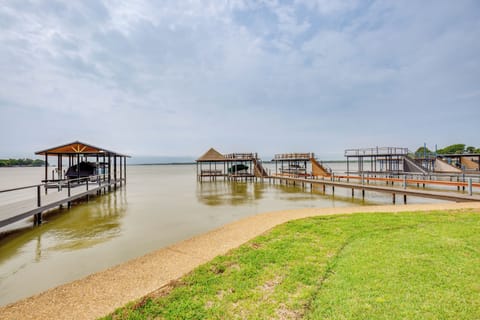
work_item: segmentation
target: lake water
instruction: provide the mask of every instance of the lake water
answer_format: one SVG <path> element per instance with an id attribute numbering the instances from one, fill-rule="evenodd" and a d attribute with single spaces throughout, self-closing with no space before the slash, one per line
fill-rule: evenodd
<path id="1" fill-rule="evenodd" d="M 195 165 L 155 165 L 151 166 L 127 166 L 127 185 L 119 190 L 46 218 L 40 227 L 31 228 L 0 240 L 0 305 L 6 304 L 126 261 L 152 251 L 245 217 L 265 212 L 297 208 L 318 207 L 333 207 L 371 204 L 390 204 L 391 197 L 367 192 L 367 200 L 351 199 L 351 190 L 337 189 L 335 196 L 297 187 L 257 182 L 237 183 L 220 181 L 197 183 Z M 43 178 L 44 168 L 1 168 L 0 173 L 0 190 L 25 185 L 37 184 Z M 344 170 L 344 163 L 328 165 L 337 172 Z M 33 196 L 34 190 L 19 192 L 18 198 Z M 429 202 L 433 201 L 412 198 L 409 202 Z M 24 221 L 16 226 L 30 226 L 32 221 Z"/>

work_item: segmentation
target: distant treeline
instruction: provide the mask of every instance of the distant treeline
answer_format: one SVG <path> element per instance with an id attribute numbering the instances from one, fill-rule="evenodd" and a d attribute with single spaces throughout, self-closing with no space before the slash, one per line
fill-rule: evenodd
<path id="1" fill-rule="evenodd" d="M 471 146 L 467 146 L 464 144 L 455 144 L 439 149 L 437 149 L 436 153 L 439 154 L 480 154 L 480 148 L 478 148 Z M 417 149 L 415 153 L 418 154 L 423 155 L 424 153 L 429 154 L 435 153 L 427 148 L 426 149 L 422 146 Z"/>
<path id="2" fill-rule="evenodd" d="M 24 166 L 37 167 L 42 166 L 46 163 L 45 162 L 44 160 L 36 159 L 35 160 L 26 158 L 24 159 L 0 159 L 0 167 Z"/>

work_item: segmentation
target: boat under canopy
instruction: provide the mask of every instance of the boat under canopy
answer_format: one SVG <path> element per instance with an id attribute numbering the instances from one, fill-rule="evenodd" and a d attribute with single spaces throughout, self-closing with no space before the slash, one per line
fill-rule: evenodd
<path id="1" fill-rule="evenodd" d="M 232 166 L 228 169 L 229 174 L 230 173 L 236 173 L 242 171 L 248 170 L 249 167 L 243 164 L 237 164 Z"/>
<path id="2" fill-rule="evenodd" d="M 65 175 L 67 179 L 71 179 L 82 178 L 93 176 L 97 174 L 97 166 L 95 163 L 87 162 L 81 162 L 77 165 L 74 165 L 68 168 L 68 169 Z"/>

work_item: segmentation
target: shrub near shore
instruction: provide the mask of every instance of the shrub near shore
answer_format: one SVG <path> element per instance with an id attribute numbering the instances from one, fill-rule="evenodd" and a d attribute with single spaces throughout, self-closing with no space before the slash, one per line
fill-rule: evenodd
<path id="1" fill-rule="evenodd" d="M 382 213 L 308 218 L 287 223 L 200 267 L 167 288 L 118 310 L 104 319 L 147 319 L 154 318 L 177 319 L 368 319 L 475 319 L 480 318 L 480 285 L 478 276 L 480 272 L 480 214 L 474 210 L 424 213 Z"/>

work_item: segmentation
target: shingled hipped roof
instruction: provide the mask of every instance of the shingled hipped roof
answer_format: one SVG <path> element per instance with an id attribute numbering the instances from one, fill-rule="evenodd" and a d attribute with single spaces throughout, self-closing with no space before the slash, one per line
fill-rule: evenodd
<path id="1" fill-rule="evenodd" d="M 209 162 L 220 161 L 224 161 L 226 160 L 224 156 L 213 148 L 210 148 L 208 151 L 195 161 L 200 162 Z"/>

